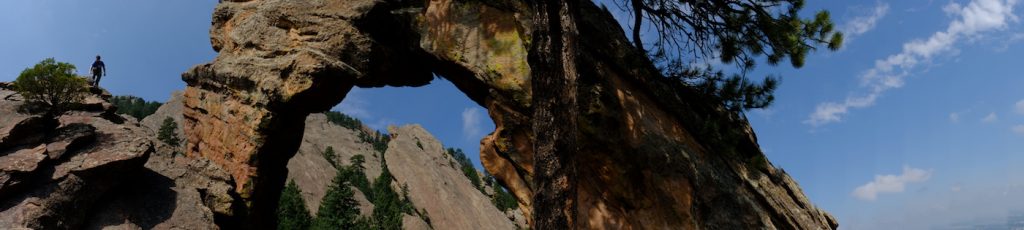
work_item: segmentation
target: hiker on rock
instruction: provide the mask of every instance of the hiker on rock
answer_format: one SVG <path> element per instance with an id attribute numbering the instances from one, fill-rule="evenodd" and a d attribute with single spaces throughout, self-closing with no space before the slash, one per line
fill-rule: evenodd
<path id="1" fill-rule="evenodd" d="M 92 75 L 92 84 L 94 87 L 98 87 L 101 77 L 106 75 L 106 71 L 105 64 L 101 61 L 101 57 L 97 54 L 95 62 L 92 65 L 91 69 Z"/>

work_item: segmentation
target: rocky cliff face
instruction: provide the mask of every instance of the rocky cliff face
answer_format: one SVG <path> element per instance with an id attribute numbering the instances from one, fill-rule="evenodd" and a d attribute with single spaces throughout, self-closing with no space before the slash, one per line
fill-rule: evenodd
<path id="1" fill-rule="evenodd" d="M 18 108 L 25 102 L 19 95 L 7 89 L 0 88 L 0 161 L 0 228 L 67 229 L 76 229 L 94 224 L 96 207 L 111 199 L 110 194 L 127 185 L 125 175 L 132 175 L 143 171 L 143 165 L 154 151 L 153 144 L 143 128 L 133 125 L 129 119 L 113 114 L 114 107 L 103 99 L 110 95 L 89 95 L 85 102 L 76 106 L 79 110 L 70 111 L 56 118 L 19 113 Z"/>
<path id="2" fill-rule="evenodd" d="M 531 72 L 528 60 L 532 29 L 531 10 L 519 1 L 471 1 L 433 0 L 424 2 L 376 1 L 262 1 L 225 1 L 214 11 L 211 42 L 220 55 L 211 63 L 196 66 L 182 75 L 189 87 L 184 91 L 184 116 L 188 155 L 207 158 L 229 171 L 254 223 L 272 220 L 272 211 L 287 174 L 286 163 L 302 145 L 303 122 L 309 113 L 325 110 L 341 101 L 351 87 L 414 86 L 429 83 L 435 73 L 448 78 L 471 99 L 486 107 L 498 128 L 482 141 L 481 159 L 487 169 L 516 194 L 527 217 L 531 216 L 533 194 L 545 192 L 532 185 L 534 166 L 532 130 L 547 127 L 531 127 Z M 790 177 L 765 160 L 752 131 L 744 120 L 728 115 L 700 94 L 663 77 L 642 53 L 632 48 L 610 13 L 588 2 L 581 4 L 577 66 L 579 70 L 577 95 L 578 152 L 572 154 L 578 189 L 573 195 L 577 222 L 582 228 L 735 229 L 766 228 L 795 229 L 836 229 L 836 220 L 810 203 Z"/>
<path id="3" fill-rule="evenodd" d="M 18 112 L 18 107 L 24 103 L 20 95 L 4 88 L 6 84 L 0 83 L 0 229 L 216 229 L 220 227 L 232 228 L 234 211 L 239 209 L 230 175 L 218 166 L 200 158 L 186 158 L 173 154 L 181 149 L 155 141 L 156 133 L 131 117 L 113 114 L 116 108 L 105 100 L 110 97 L 101 90 L 93 90 L 102 94 L 89 95 L 77 108 L 53 119 Z"/>
<path id="4" fill-rule="evenodd" d="M 426 212 L 434 229 L 517 229 L 517 223 L 510 221 L 507 215 L 497 209 L 488 196 L 472 185 L 449 154 L 447 154 L 440 142 L 419 125 L 391 127 L 388 132 L 393 137 L 384 156 L 389 169 L 394 176 L 397 184 L 408 187 L 411 200 L 416 207 Z M 518 222 L 520 228 L 527 227 L 524 222 Z"/>
<path id="5" fill-rule="evenodd" d="M 389 132 L 395 137 L 388 145 L 385 162 L 395 178 L 394 184 L 396 191 L 401 191 L 402 184 L 408 186 L 413 204 L 418 211 L 425 210 L 426 214 L 416 213 L 416 215 L 428 215 L 432 223 L 426 223 L 421 216 L 408 215 L 403 226 L 407 229 L 514 229 L 518 226 L 526 227 L 526 222 L 518 210 L 510 210 L 507 214 L 498 211 L 490 200 L 490 194 L 485 195 L 474 187 L 458 168 L 451 158 L 442 148 L 442 144 L 420 126 L 406 126 Z M 353 130 L 330 122 L 324 114 L 312 114 L 305 120 L 305 130 L 299 150 L 288 162 L 288 180 L 294 180 L 302 191 L 302 196 L 310 213 L 315 215 L 328 187 L 336 173 L 337 167 L 351 165 L 350 158 L 361 154 L 365 159 L 365 172 L 369 181 L 373 181 L 382 172 L 380 155 L 371 144 L 359 139 L 360 130 Z M 153 114 L 143 119 L 142 124 L 153 132 L 157 131 L 166 117 L 181 119 L 183 94 L 177 92 Z M 374 207 L 358 189 L 353 188 L 363 216 L 370 216 Z M 327 159 L 322 153 L 330 146 L 337 155 L 331 160 Z M 200 171 L 193 167 L 184 167 L 176 173 L 196 173 Z M 165 164 L 152 163 L 146 165 L 161 168 L 174 167 Z M 164 145 L 158 145 L 167 151 L 179 149 Z M 177 162 L 197 161 L 178 157 Z M 494 189 L 486 186 L 485 190 Z"/>

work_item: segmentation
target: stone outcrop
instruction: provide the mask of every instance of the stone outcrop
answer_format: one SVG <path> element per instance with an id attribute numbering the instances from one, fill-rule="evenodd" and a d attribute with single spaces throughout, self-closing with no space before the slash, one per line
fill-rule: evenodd
<path id="1" fill-rule="evenodd" d="M 57 117 L 49 117 L 19 113 L 18 109 L 24 102 L 20 96 L 10 91 L 0 89 L 0 113 L 3 117 L 0 121 L 0 228 L 63 229 L 80 229 L 91 225 L 98 206 L 105 203 L 113 193 L 129 185 L 126 175 L 134 175 L 144 171 L 143 165 L 154 151 L 154 147 L 145 130 L 137 125 L 125 124 L 126 119 L 113 114 L 114 107 L 106 102 L 103 95 L 89 95 L 84 103 L 74 106 L 75 110 L 69 111 Z"/>
<path id="2" fill-rule="evenodd" d="M 419 125 L 410 125 L 390 128 L 388 132 L 393 137 L 389 143 L 385 156 L 388 167 L 399 185 L 408 186 L 410 199 L 416 207 L 425 210 L 432 226 L 436 229 L 516 229 L 515 224 L 496 208 L 489 197 L 472 185 L 454 161 L 453 157 L 446 153 L 440 142 Z"/>
<path id="3" fill-rule="evenodd" d="M 350 158 L 356 155 L 362 155 L 367 161 L 363 164 L 368 181 L 373 181 L 381 172 L 381 161 L 371 145 L 360 140 L 357 131 L 331 124 L 323 114 L 311 114 L 304 123 L 306 127 L 301 146 L 297 154 L 288 163 L 289 174 L 287 179 L 294 180 L 303 192 L 303 197 L 311 214 L 315 214 L 326 191 L 336 174 L 336 167 L 351 165 Z M 355 198 L 359 202 L 362 213 L 368 217 L 374 207 L 358 189 L 352 189 L 357 194 Z M 326 159 L 322 153 L 330 146 L 335 152 L 336 156 L 333 163 Z"/>
<path id="4" fill-rule="evenodd" d="M 232 178 L 223 170 L 203 158 L 192 158 L 172 155 L 180 149 L 157 142 L 156 151 L 145 165 L 148 170 L 139 180 L 139 188 L 116 193 L 118 197 L 122 197 L 101 208 L 99 226 L 135 228 L 209 228 L 218 224 L 229 226 L 235 217 Z M 401 185 L 408 185 L 417 213 L 403 217 L 405 229 L 466 229 L 470 227 L 481 229 L 513 229 L 527 226 L 519 210 L 510 210 L 507 214 L 499 212 L 490 201 L 490 194 L 485 195 L 474 188 L 445 152 L 435 138 L 417 125 L 400 128 L 400 137 L 389 143 L 387 164 L 395 175 L 394 190 L 401 191 Z M 335 175 L 337 167 L 350 165 L 351 156 L 362 155 L 368 180 L 373 181 L 382 172 L 380 155 L 371 145 L 360 138 L 359 134 L 370 129 L 354 130 L 329 122 L 325 114 L 311 114 L 305 121 L 305 130 L 299 150 L 288 162 L 288 180 L 294 180 L 302 191 L 302 196 L 310 213 L 315 215 L 328 186 Z M 166 117 L 181 118 L 182 94 L 176 93 L 153 114 L 143 119 L 141 124 L 149 129 L 151 137 L 155 134 Z M 369 217 L 374 207 L 358 189 L 353 188 L 362 216 Z M 336 152 L 332 163 L 322 153 L 328 146 Z M 427 211 L 432 223 L 425 222 L 420 210 Z M 433 172 L 411 176 L 410 172 Z M 417 142 L 430 150 L 419 149 Z M 518 217 L 514 223 L 507 215 Z M 415 141 L 407 141 L 405 137 L 413 137 Z M 495 188 L 486 187 L 485 192 Z M 475 202 L 466 204 L 467 199 Z M 145 203 L 149 205 L 131 205 Z"/>
<path id="5" fill-rule="evenodd" d="M 180 140 L 186 140 L 183 130 L 184 130 L 184 117 L 182 116 L 183 104 L 182 106 L 183 92 L 181 91 L 174 91 L 168 100 L 161 105 L 154 113 L 142 119 L 140 123 L 147 128 L 156 132 L 158 132 L 163 124 L 164 120 L 169 117 L 173 119 L 177 126 L 177 135 Z M 184 144 L 175 149 L 184 152 Z"/>
<path id="6" fill-rule="evenodd" d="M 352 87 L 413 86 L 427 84 L 435 73 L 452 81 L 466 96 L 485 107 L 498 128 L 482 141 L 481 158 L 486 169 L 517 196 L 528 219 L 531 215 L 533 194 L 540 193 L 533 185 L 533 130 L 546 127 L 530 127 L 531 102 L 529 50 L 532 10 L 519 1 L 432 0 L 428 1 L 264 1 L 226 1 L 216 7 L 210 41 L 219 54 L 213 62 L 196 66 L 182 75 L 186 84 L 183 113 L 188 155 L 206 158 L 228 170 L 238 193 L 246 205 L 251 224 L 273 223 L 273 208 L 288 173 L 285 164 L 301 146 L 305 116 L 335 106 Z M 767 228 L 794 229 L 833 229 L 838 226 L 833 218 L 810 203 L 790 177 L 765 160 L 753 132 L 743 119 L 725 112 L 711 100 L 673 80 L 665 79 L 643 54 L 632 48 L 609 12 L 583 0 L 578 26 L 580 37 L 575 64 L 580 71 L 577 82 L 578 118 L 579 152 L 573 153 L 577 225 L 584 228 L 731 229 Z"/>

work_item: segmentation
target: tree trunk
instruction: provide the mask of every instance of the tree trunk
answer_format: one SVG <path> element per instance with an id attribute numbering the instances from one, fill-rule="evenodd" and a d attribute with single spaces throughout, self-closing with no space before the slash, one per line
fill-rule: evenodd
<path id="1" fill-rule="evenodd" d="M 577 151 L 577 113 L 576 80 L 578 76 L 575 63 L 577 47 L 576 9 L 574 0 L 534 2 L 535 16 L 534 40 L 528 60 L 533 71 L 531 85 L 533 93 L 532 102 L 533 111 L 534 157 L 534 172 L 533 185 L 536 192 L 533 196 L 533 204 L 534 212 L 533 229 L 576 229 L 576 170 L 574 158 Z"/>
<path id="2" fill-rule="evenodd" d="M 643 6 L 642 0 L 631 0 L 632 10 L 633 8 L 634 24 L 632 30 L 632 34 L 634 46 L 640 51 L 644 51 L 643 43 L 641 37 L 641 33 L 643 14 Z"/>

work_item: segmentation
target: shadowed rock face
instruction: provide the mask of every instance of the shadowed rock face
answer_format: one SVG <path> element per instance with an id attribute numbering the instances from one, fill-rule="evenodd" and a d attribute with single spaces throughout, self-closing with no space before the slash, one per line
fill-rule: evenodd
<path id="1" fill-rule="evenodd" d="M 121 190 L 131 183 L 129 175 L 135 175 L 145 170 L 143 165 L 155 150 L 147 132 L 136 123 L 113 114 L 115 108 L 103 99 L 103 95 L 88 95 L 84 103 L 75 105 L 76 109 L 55 117 L 22 114 L 16 111 L 25 101 L 18 95 L 0 87 L 0 159 L 0 229 L 80 229 L 95 225 L 96 212 L 106 209 L 97 207 L 109 201 L 109 195 Z"/>
<path id="2" fill-rule="evenodd" d="M 272 223 L 274 206 L 285 180 L 287 162 L 300 146 L 306 115 L 337 105 L 352 87 L 413 86 L 428 84 L 434 73 L 449 79 L 470 98 L 488 109 L 497 129 L 481 141 L 482 164 L 517 196 L 527 217 L 531 216 L 531 195 L 538 192 L 531 185 L 533 170 L 530 69 L 526 59 L 531 30 L 530 9 L 515 1 L 434 0 L 400 3 L 396 1 L 342 0 L 304 1 L 264 0 L 260 1 L 229 1 L 219 4 L 214 14 L 210 42 L 220 55 L 211 63 L 198 65 L 182 75 L 188 85 L 182 101 L 188 155 L 206 158 L 228 170 L 249 211 L 250 224 Z M 771 228 L 788 229 L 829 229 L 837 227 L 834 218 L 813 206 L 787 174 L 766 162 L 747 123 L 727 115 L 699 94 L 662 77 L 643 54 L 633 49 L 610 14 L 587 2 L 582 5 L 580 23 L 578 101 L 580 152 L 574 154 L 577 172 L 577 223 L 584 228 L 729 229 Z M 737 133 L 736 138 L 720 138 L 719 133 Z M 709 123 L 727 121 L 716 129 L 707 128 Z"/>

